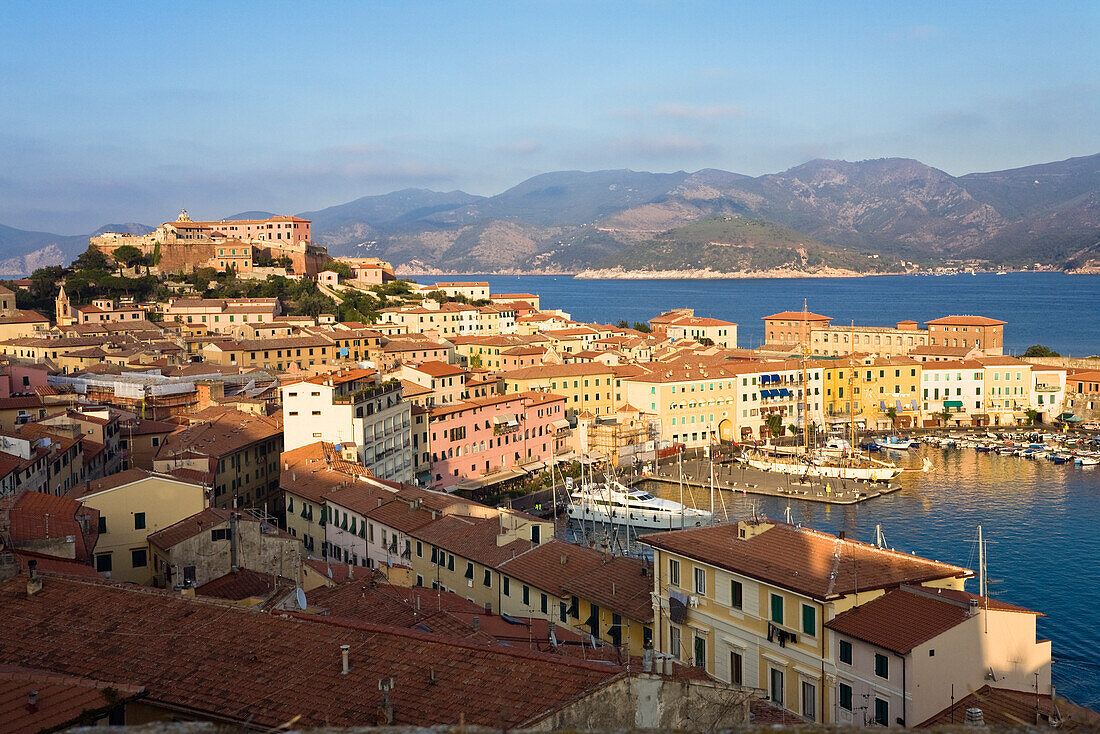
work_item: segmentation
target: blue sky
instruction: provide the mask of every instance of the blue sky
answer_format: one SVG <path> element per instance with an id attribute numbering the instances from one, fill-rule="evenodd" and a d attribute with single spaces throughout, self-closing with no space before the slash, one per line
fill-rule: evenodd
<path id="1" fill-rule="evenodd" d="M 501 2 L 253 3 L 240 0 L 226 3 L 8 3 L 0 35 L 0 224 L 78 234 L 112 221 L 164 222 L 185 205 L 196 217 L 219 217 L 250 208 L 295 213 L 410 186 L 493 194 L 540 172 L 567 169 L 695 170 L 709 166 L 754 175 L 783 170 L 813 158 L 913 157 L 954 174 L 1011 167 L 1100 152 L 1100 3 Z"/>

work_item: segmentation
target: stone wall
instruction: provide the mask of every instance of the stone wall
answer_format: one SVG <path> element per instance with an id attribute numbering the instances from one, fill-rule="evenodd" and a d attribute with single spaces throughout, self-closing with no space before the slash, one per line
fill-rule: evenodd
<path id="1" fill-rule="evenodd" d="M 762 695 L 758 691 L 706 680 L 679 680 L 655 674 L 632 674 L 618 677 L 608 685 L 555 712 L 531 728 L 542 731 L 570 730 L 587 731 L 615 729 L 628 730 L 640 729 L 670 731 L 719 731 L 749 725 L 749 703 Z"/>

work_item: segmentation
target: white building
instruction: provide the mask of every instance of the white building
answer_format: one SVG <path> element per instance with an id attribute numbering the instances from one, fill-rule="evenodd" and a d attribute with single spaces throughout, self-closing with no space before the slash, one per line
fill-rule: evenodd
<path id="1" fill-rule="evenodd" d="M 286 384 L 280 388 L 284 413 L 284 450 L 289 451 L 321 440 L 338 446 L 343 456 L 355 458 L 377 477 L 400 482 L 413 482 L 410 403 L 403 401 L 400 380 L 381 382 L 374 370 L 355 369 L 339 371 Z"/>
<path id="2" fill-rule="evenodd" d="M 928 362 L 922 363 L 921 406 L 925 418 L 932 419 L 945 412 L 951 413 L 953 417 L 949 421 L 957 425 L 974 420 L 984 420 L 985 411 L 984 380 L 984 366 L 979 362 L 972 360 L 958 361 Z"/>

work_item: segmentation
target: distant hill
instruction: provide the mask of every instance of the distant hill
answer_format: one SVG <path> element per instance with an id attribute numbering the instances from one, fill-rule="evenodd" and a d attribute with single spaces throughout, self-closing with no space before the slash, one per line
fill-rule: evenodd
<path id="1" fill-rule="evenodd" d="M 610 262 L 676 261 L 676 242 L 693 231 L 679 229 L 696 222 L 729 218 L 760 221 L 757 237 L 772 224 L 794 231 L 804 241 L 806 256 L 873 261 L 867 254 L 880 254 L 873 268 L 902 259 L 927 263 L 965 259 L 1010 267 L 1038 263 L 1071 269 L 1100 258 L 1100 154 L 1021 168 L 955 177 L 913 159 L 887 158 L 855 162 L 816 159 L 783 172 L 753 177 L 711 168 L 695 172 L 653 173 L 626 170 L 553 172 L 535 176 L 493 197 L 410 188 L 299 214 L 313 221 L 313 238 L 335 254 L 378 256 L 408 269 L 453 271 L 574 271 Z M 86 247 L 87 237 L 67 237 L 0 227 L 0 242 L 8 275 L 21 273 L 32 264 L 70 259 Z M 792 249 L 776 238 L 733 257 L 730 249 L 703 250 L 725 262 L 758 262 L 764 249 Z M 271 213 L 258 211 L 239 213 L 232 218 L 263 218 Z M 110 229 L 145 225 L 108 225 Z"/>
<path id="2" fill-rule="evenodd" d="M 251 210 L 230 215 L 221 218 L 221 220 L 238 220 L 261 219 L 267 219 L 275 215 L 274 213 L 265 211 L 255 210 Z"/>
<path id="3" fill-rule="evenodd" d="M 619 268 L 627 270 L 710 270 L 720 272 L 753 272 L 783 270 L 815 272 L 837 269 L 865 272 L 897 270 L 901 268 L 896 259 L 823 244 L 797 231 L 762 220 L 732 216 L 706 219 L 667 231 L 597 263 L 597 268 Z"/>

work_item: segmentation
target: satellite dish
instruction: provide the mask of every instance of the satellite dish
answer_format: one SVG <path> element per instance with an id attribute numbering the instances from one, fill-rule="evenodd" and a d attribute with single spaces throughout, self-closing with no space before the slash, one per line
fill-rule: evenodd
<path id="1" fill-rule="evenodd" d="M 296 587 L 296 599 L 298 607 L 302 610 L 304 610 L 307 608 L 306 597 L 305 593 L 301 587 Z"/>

